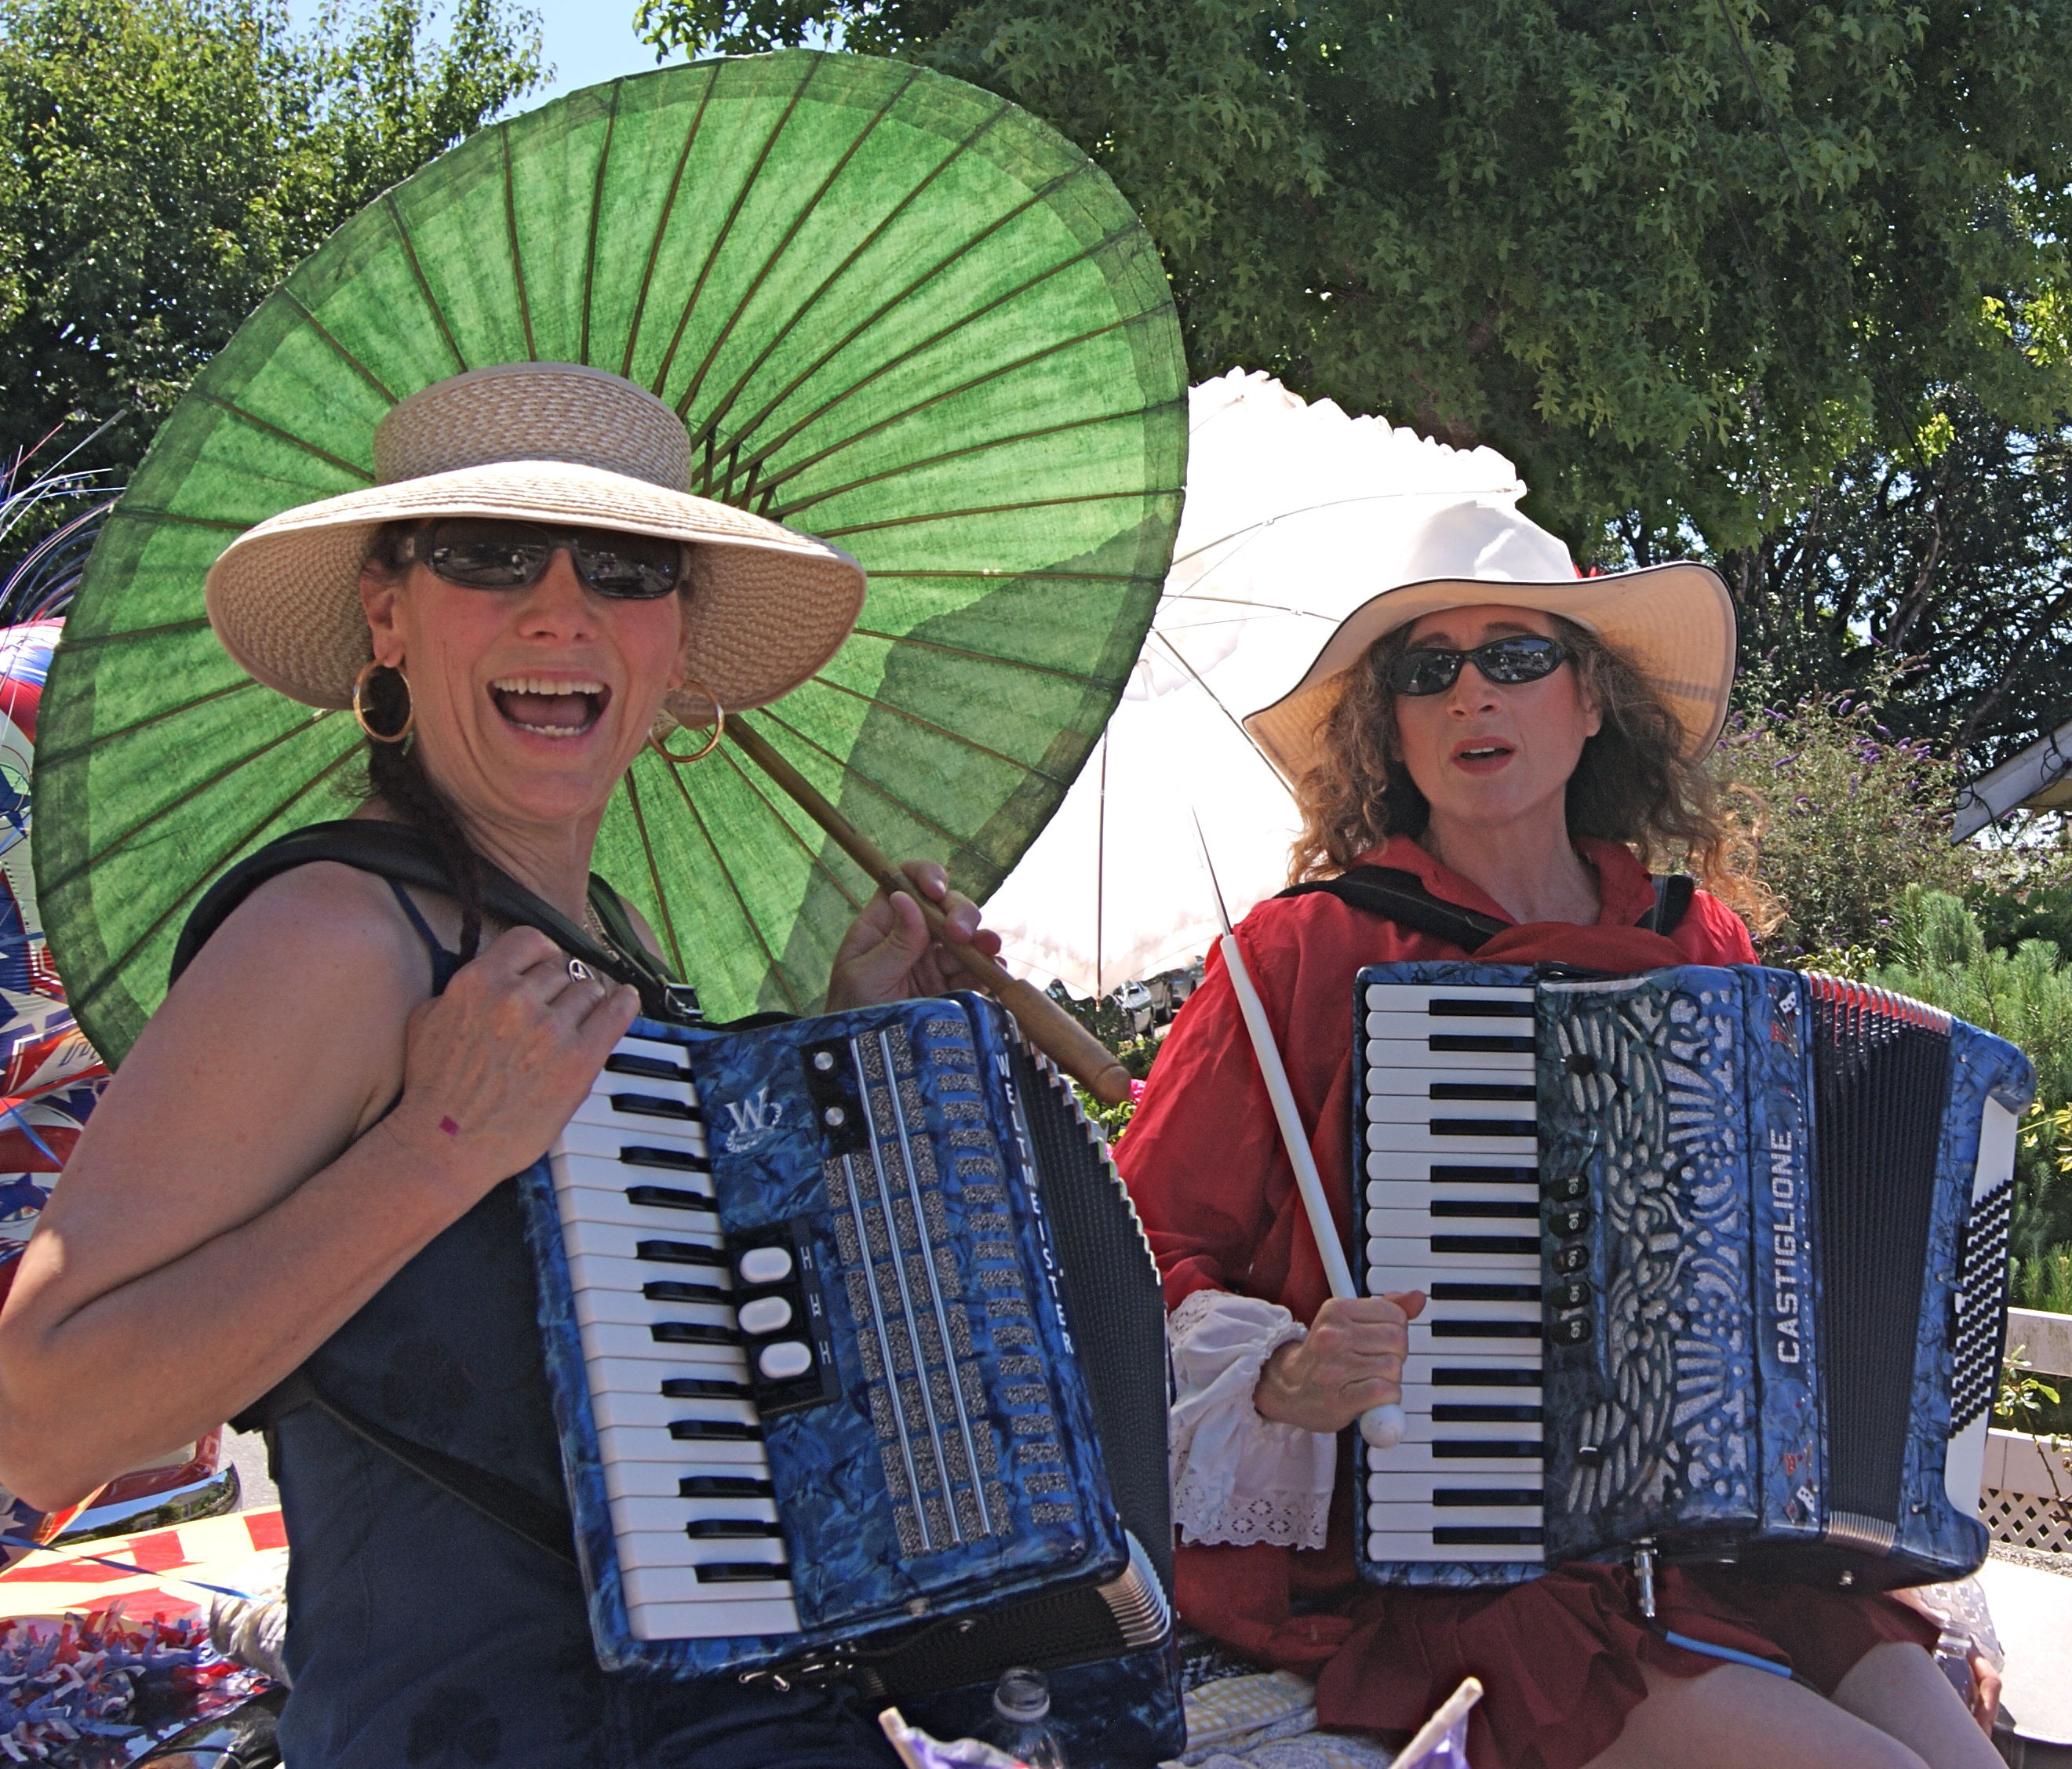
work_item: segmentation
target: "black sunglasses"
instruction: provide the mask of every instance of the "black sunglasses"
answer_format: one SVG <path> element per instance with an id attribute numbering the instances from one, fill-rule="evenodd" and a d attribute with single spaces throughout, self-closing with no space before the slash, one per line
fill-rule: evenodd
<path id="1" fill-rule="evenodd" d="M 1552 674 L 1570 654 L 1555 640 L 1539 635 L 1524 634 L 1499 638 L 1470 650 L 1432 647 L 1406 651 L 1391 662 L 1388 678 L 1390 687 L 1399 695 L 1420 698 L 1446 692 L 1454 685 L 1466 662 L 1471 659 L 1482 675 L 1492 683 L 1511 687 L 1541 679 Z"/>
<path id="2" fill-rule="evenodd" d="M 442 581 L 472 589 L 499 589 L 528 586 L 542 577 L 556 549 L 568 548 L 578 577 L 594 594 L 614 599 L 656 600 L 674 592 L 682 576 L 683 548 L 675 540 L 602 529 L 559 530 L 527 523 L 463 518 L 440 520 L 404 536 L 394 556 L 399 565 L 421 560 Z"/>

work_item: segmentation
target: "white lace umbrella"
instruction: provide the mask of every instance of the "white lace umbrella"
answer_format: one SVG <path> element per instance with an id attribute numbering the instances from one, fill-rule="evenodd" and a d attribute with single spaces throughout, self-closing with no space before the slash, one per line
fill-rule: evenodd
<path id="1" fill-rule="evenodd" d="M 1438 509 L 1465 500 L 1512 505 L 1525 491 L 1511 463 L 1488 448 L 1457 451 L 1373 417 L 1351 418 L 1329 400 L 1309 404 L 1264 373 L 1236 371 L 1191 388 L 1186 502 L 1161 604 L 1124 698 L 1063 804 L 986 905 L 986 922 L 1001 934 L 1009 967 L 1041 983 L 1059 979 L 1079 995 L 1096 994 L 1183 963 L 1204 951 L 1219 927 L 1189 813 L 1198 810 L 1233 917 L 1282 886 L 1297 822 L 1291 796 L 1238 722 L 1292 687 L 1342 617 L 1391 582 L 1410 532 Z"/>

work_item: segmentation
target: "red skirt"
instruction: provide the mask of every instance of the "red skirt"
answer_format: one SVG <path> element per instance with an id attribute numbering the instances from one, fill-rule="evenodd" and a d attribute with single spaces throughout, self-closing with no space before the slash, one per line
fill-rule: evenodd
<path id="1" fill-rule="evenodd" d="M 1379 1589 L 1356 1583 L 1323 1590 L 1317 1576 L 1335 1556 L 1276 1549 L 1186 1546 L 1177 1557 L 1182 1617 L 1260 1661 L 1317 1678 L 1318 1721 L 1326 1727 L 1406 1737 L 1470 1674 L 1482 1679 L 1486 1692 L 1470 1725 L 1470 1759 L 1491 1769 L 1580 1769 L 1617 1741 L 1627 1714 L 1646 1697 L 1641 1663 L 1675 1677 L 1697 1677 L 1719 1668 L 1720 1660 L 1672 1646 L 1641 1620 L 1632 1574 L 1622 1567 L 1573 1565 L 1519 1586 L 1490 1590 Z M 1749 1577 L 1725 1569 L 1665 1569 L 1656 1578 L 1659 1627 L 1782 1663 L 1829 1695 L 1863 1656 L 1887 1641 L 1918 1644 L 1932 1653 L 1938 1630 L 1918 1611 L 1881 1595 L 1855 1595 Z M 1271 1617 L 1242 1599 L 1261 1574 L 1295 1599 Z"/>

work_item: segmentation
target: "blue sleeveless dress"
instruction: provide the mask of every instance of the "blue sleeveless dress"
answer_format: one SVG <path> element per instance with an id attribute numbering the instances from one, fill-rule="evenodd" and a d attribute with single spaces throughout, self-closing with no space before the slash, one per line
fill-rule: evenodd
<path id="1" fill-rule="evenodd" d="M 848 1689 L 783 1693 L 730 1683 L 668 1684 L 606 1677 L 596 1664 L 577 1571 L 433 1484 L 310 1406 L 278 1421 L 279 1483 L 290 1548 L 286 1661 L 294 1683 L 278 1729 L 285 1761 L 298 1769 L 892 1769 L 898 1761 L 870 1714 Z M 558 1508 L 566 1503 L 535 1315 L 535 1285 L 514 1184 L 504 1182 L 426 1246 L 310 1360 L 308 1374 L 327 1398 L 409 1439 L 494 1471 Z M 458 968 L 401 887 L 392 887 L 430 950 L 436 994 Z"/>

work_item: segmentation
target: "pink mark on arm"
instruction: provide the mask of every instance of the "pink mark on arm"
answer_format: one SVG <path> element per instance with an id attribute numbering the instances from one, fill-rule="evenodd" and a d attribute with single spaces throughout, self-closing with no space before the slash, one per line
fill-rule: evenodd
<path id="1" fill-rule="evenodd" d="M 460 1127 L 454 1120 L 449 1116 L 442 1116 L 438 1123 L 438 1128 L 449 1136 L 457 1136 L 459 1133 Z"/>

